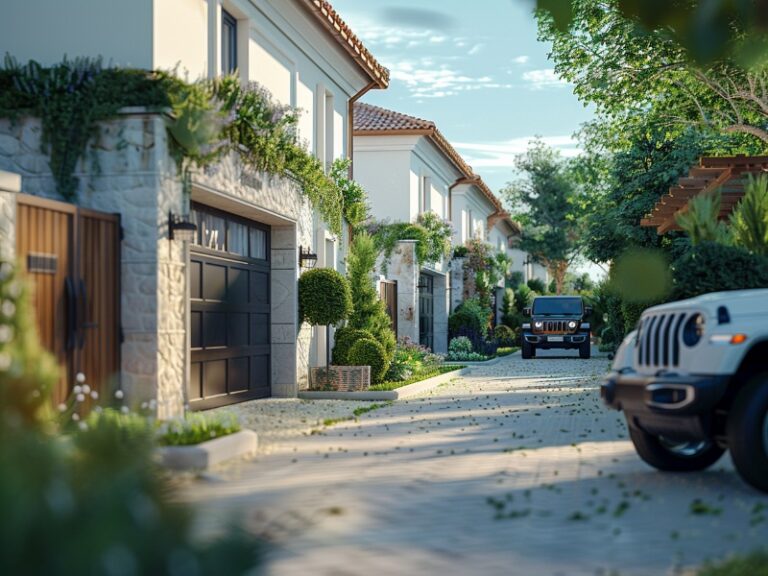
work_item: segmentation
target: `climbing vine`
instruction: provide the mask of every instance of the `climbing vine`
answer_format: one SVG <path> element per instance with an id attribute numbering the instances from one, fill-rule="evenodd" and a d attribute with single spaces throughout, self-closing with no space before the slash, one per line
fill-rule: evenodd
<path id="1" fill-rule="evenodd" d="M 255 84 L 244 86 L 236 76 L 188 83 L 170 73 L 103 67 L 100 60 L 86 59 L 66 60 L 48 69 L 33 61 L 23 65 L 7 55 L 0 73 L 0 117 L 16 119 L 24 115 L 38 116 L 42 121 L 43 144 L 50 157 L 50 166 L 60 194 L 70 200 L 75 197 L 79 184 L 74 172 L 90 141 L 97 133 L 99 122 L 115 118 L 121 108 L 135 106 L 172 111 L 167 124 L 171 152 L 181 171 L 191 163 L 201 167 L 211 164 L 234 151 L 244 164 L 252 169 L 294 180 L 335 234 L 341 232 L 344 197 L 338 184 L 326 174 L 323 165 L 299 141 L 297 132 L 298 112 L 292 108 L 279 105 L 265 89 Z"/>
<path id="2" fill-rule="evenodd" d="M 385 273 L 392 254 L 398 242 L 402 240 L 416 240 L 416 258 L 422 265 L 435 264 L 442 258 L 450 255 L 452 227 L 450 222 L 442 219 L 433 212 L 421 213 L 414 223 L 406 223 L 400 222 L 392 223 L 381 221 L 371 223 L 368 227 L 368 232 L 373 236 L 377 249 L 383 254 L 383 261 L 382 268 Z"/>

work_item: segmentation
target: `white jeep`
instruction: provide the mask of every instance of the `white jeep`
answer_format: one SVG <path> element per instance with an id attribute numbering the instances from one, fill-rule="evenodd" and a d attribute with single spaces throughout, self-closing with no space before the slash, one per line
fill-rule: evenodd
<path id="1" fill-rule="evenodd" d="M 617 351 L 612 370 L 601 385 L 601 396 L 609 407 L 624 411 L 632 441 L 640 457 L 654 468 L 667 471 L 691 471 L 702 470 L 712 465 L 729 449 L 736 468 L 744 480 L 759 490 L 768 491 L 768 289 L 711 293 L 686 300 L 655 306 L 644 312 L 635 330 L 626 337 Z"/>

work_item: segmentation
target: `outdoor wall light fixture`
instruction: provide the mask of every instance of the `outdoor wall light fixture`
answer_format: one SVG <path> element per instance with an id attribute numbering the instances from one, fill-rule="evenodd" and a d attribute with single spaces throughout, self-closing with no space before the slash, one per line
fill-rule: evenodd
<path id="1" fill-rule="evenodd" d="M 168 217 L 169 235 L 169 240 L 192 241 L 194 238 L 197 231 L 197 225 L 190 221 L 188 216 L 176 215 L 169 211 Z"/>
<path id="2" fill-rule="evenodd" d="M 300 267 L 309 269 L 314 268 L 317 262 L 317 254 L 311 252 L 308 246 L 305 251 L 302 246 L 299 246 L 299 261 Z"/>

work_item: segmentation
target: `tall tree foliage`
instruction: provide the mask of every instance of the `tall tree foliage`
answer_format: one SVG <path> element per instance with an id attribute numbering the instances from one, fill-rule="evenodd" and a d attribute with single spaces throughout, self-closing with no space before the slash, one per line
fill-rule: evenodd
<path id="1" fill-rule="evenodd" d="M 548 147 L 540 140 L 533 140 L 526 153 L 519 156 L 515 166 L 524 175 L 520 179 L 507 185 L 502 194 L 516 213 L 514 217 L 524 225 L 523 233 L 519 248 L 529 253 L 549 270 L 555 280 L 558 294 L 562 292 L 567 268 L 579 254 L 583 208 L 571 165 L 562 158 L 558 152 Z"/>
<path id="2" fill-rule="evenodd" d="M 538 12 L 540 39 L 552 43 L 556 74 L 575 84 L 575 92 L 582 100 L 595 104 L 601 117 L 624 126 L 651 118 L 663 126 L 695 126 L 711 128 L 721 132 L 750 134 L 768 145 L 768 58 L 753 59 L 751 67 L 744 67 L 733 54 L 725 53 L 718 58 L 704 63 L 698 63 L 662 22 L 658 28 L 643 29 L 637 16 L 620 10 L 620 0 L 572 0 L 569 23 L 566 28 L 547 11 Z M 734 38 L 744 38 L 743 20 L 733 19 L 730 25 Z"/>

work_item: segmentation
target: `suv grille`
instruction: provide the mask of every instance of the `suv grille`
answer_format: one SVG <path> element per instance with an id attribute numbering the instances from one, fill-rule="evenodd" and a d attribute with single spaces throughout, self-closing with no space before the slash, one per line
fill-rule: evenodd
<path id="1" fill-rule="evenodd" d="M 544 320 L 542 329 L 534 329 L 534 333 L 544 334 L 548 334 L 550 333 L 555 334 L 572 333 L 577 331 L 579 327 L 578 320 L 576 329 L 569 329 L 567 323 L 574 320 Z"/>
<path id="2" fill-rule="evenodd" d="M 686 317 L 686 313 L 670 313 L 645 316 L 641 321 L 637 337 L 637 343 L 638 365 L 662 368 L 679 366 L 680 360 L 680 352 L 681 332 Z"/>

